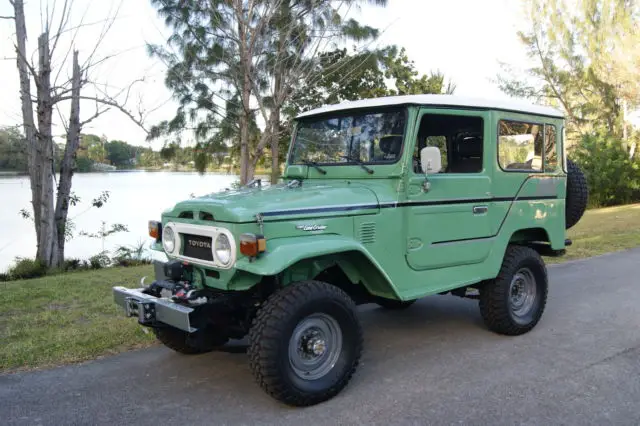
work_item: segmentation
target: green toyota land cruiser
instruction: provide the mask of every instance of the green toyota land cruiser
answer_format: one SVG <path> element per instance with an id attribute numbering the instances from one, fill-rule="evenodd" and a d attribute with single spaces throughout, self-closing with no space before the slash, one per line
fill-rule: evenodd
<path id="1" fill-rule="evenodd" d="M 504 335 L 522 335 L 537 325 L 544 311 L 549 285 L 543 256 L 562 255 L 569 244 L 565 231 L 580 220 L 587 205 L 587 190 L 584 175 L 565 155 L 563 113 L 549 107 L 437 95 L 414 95 L 346 102 L 309 111 L 297 116 L 281 185 L 263 186 L 257 180 L 244 187 L 186 200 L 163 212 L 159 220 L 149 222 L 149 235 L 155 239 L 153 248 L 165 253 L 169 261 L 155 263 L 155 281 L 141 288 L 113 287 L 115 301 L 141 324 L 151 328 L 160 342 L 179 353 L 194 354 L 211 351 L 233 339 L 247 339 L 250 368 L 261 387 L 273 397 L 289 405 L 306 406 L 330 399 L 343 390 L 356 370 L 365 343 L 356 305 L 374 303 L 386 309 L 406 309 L 422 296 L 450 294 L 478 299 L 480 311 L 488 329 Z"/>

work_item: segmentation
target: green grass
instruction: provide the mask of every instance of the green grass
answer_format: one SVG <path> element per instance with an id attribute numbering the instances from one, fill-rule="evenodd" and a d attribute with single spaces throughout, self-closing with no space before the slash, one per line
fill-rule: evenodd
<path id="1" fill-rule="evenodd" d="M 148 266 L 106 269 L 57 275 L 35 279 L 0 283 L 0 371 L 50 366 L 87 360 L 153 344 L 156 340 L 132 319 L 125 318 L 122 311 L 113 301 L 111 287 L 115 285 L 135 286 L 144 275 L 153 277 L 153 268 Z"/>
<path id="2" fill-rule="evenodd" d="M 546 263 L 557 263 L 569 260 L 580 259 L 640 246 L 640 204 L 633 204 L 606 208 L 588 210 L 578 224 L 568 231 L 568 238 L 572 239 L 573 245 L 567 248 L 566 255 L 559 258 L 545 258 Z"/>
<path id="3" fill-rule="evenodd" d="M 153 276 L 152 266 L 114 268 L 50 276 L 37 279 L 0 283 L 0 371 L 37 368 L 82 361 L 135 348 L 153 345 L 156 340 L 131 318 L 125 318 L 121 309 L 113 302 L 111 287 L 115 285 L 135 286 L 143 275 Z M 581 222 L 568 232 L 574 243 L 568 248 L 566 256 L 559 258 L 544 258 L 550 264 L 622 250 L 640 245 L 640 204 L 587 211 Z"/>

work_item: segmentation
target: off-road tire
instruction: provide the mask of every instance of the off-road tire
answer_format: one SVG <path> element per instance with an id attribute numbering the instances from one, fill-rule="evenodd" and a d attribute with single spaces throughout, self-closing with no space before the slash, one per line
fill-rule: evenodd
<path id="1" fill-rule="evenodd" d="M 257 382 L 265 392 L 277 400 L 291 406 L 310 406 L 333 398 L 348 384 L 359 363 L 363 346 L 363 333 L 353 300 L 342 290 L 325 282 L 315 281 L 303 281 L 289 285 L 271 295 L 258 311 L 250 329 L 248 353 L 250 368 Z M 339 325 L 342 336 L 341 351 L 332 369 L 325 375 L 315 380 L 304 380 L 295 373 L 289 355 L 289 341 L 297 325 L 309 315 L 319 313 L 331 315 Z"/>
<path id="2" fill-rule="evenodd" d="M 514 336 L 526 333 L 533 329 L 539 321 L 545 308 L 548 291 L 548 280 L 546 267 L 542 258 L 536 251 L 528 247 L 513 245 L 509 245 L 506 251 L 500 271 L 496 278 L 485 283 L 480 289 L 479 307 L 483 320 L 490 330 L 499 334 Z M 515 318 L 510 303 L 512 278 L 523 268 L 528 268 L 535 279 L 536 296 L 530 312 L 520 322 Z"/>
<path id="3" fill-rule="evenodd" d="M 190 333 L 173 327 L 152 328 L 157 339 L 165 346 L 181 354 L 192 355 L 210 352 L 228 342 L 228 338 L 219 334 L 215 330 L 209 329 L 205 329 L 199 330 L 194 333 Z"/>
<path id="4" fill-rule="evenodd" d="M 565 228 L 569 229 L 579 222 L 586 210 L 588 199 L 588 190 L 586 178 L 580 168 L 572 161 L 567 158 L 567 181 L 566 190 L 565 213 Z"/>
<path id="5" fill-rule="evenodd" d="M 388 310 L 403 310 L 408 308 L 416 302 L 416 300 L 403 301 L 399 300 L 383 298 L 384 297 L 376 298 L 375 303 L 381 307 Z"/>

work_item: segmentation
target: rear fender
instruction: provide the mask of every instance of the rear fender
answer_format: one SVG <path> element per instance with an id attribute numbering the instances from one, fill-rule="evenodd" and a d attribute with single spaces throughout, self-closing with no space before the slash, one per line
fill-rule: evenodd
<path id="1" fill-rule="evenodd" d="M 267 241 L 267 251 L 251 262 L 248 258 L 241 258 L 236 264 L 236 269 L 255 275 L 270 276 L 281 274 L 284 285 L 297 281 L 313 279 L 321 272 L 333 266 L 339 266 L 352 283 L 362 283 L 371 294 L 386 297 L 399 298 L 397 290 L 391 280 L 378 263 L 361 244 L 350 238 L 338 235 L 324 235 L 320 238 L 309 236 L 276 239 Z"/>

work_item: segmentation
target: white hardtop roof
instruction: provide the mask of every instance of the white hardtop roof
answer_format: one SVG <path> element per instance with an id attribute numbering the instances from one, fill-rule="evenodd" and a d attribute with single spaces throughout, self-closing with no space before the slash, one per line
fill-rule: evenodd
<path id="1" fill-rule="evenodd" d="M 555 108 L 527 103 L 518 101 L 491 99 L 473 98 L 451 95 L 422 94 L 424 95 L 415 95 L 393 96 L 383 97 L 353 101 L 346 101 L 339 104 L 328 105 L 301 113 L 296 118 L 306 117 L 330 112 L 361 108 L 381 107 L 407 104 L 446 107 L 456 107 L 490 109 L 502 110 L 548 116 L 560 118 L 564 118 L 563 113 Z"/>

